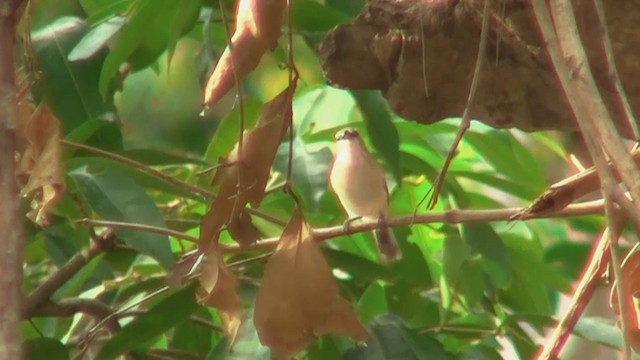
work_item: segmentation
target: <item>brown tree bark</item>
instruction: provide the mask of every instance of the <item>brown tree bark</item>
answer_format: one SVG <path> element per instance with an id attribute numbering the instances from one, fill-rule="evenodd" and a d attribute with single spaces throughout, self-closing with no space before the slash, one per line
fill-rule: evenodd
<path id="1" fill-rule="evenodd" d="M 22 7 L 23 0 L 0 0 L 0 7 L 0 235 L 0 359 L 21 359 L 20 321 L 21 317 L 22 258 L 24 243 L 22 226 L 23 220 L 20 210 L 19 192 L 15 175 L 15 128 L 17 119 L 16 114 L 15 67 L 14 60 L 15 30 Z"/>

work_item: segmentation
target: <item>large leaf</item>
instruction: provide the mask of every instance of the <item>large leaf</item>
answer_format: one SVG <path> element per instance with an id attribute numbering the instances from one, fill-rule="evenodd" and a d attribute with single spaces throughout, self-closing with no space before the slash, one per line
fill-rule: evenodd
<path id="1" fill-rule="evenodd" d="M 99 85 L 100 93 L 105 97 L 111 80 L 118 70 L 121 64 L 127 61 L 137 70 L 148 66 L 169 46 L 175 47 L 176 39 L 190 29 L 196 21 L 201 0 L 176 1 L 172 0 L 137 0 L 132 7 L 126 23 L 115 38 L 100 74 Z"/>
<path id="2" fill-rule="evenodd" d="M 63 360 L 70 359 L 69 352 L 67 348 L 60 340 L 46 337 L 39 337 L 26 340 L 23 344 L 26 354 L 25 359 L 40 359 Z"/>
<path id="3" fill-rule="evenodd" d="M 289 142 L 284 143 L 280 146 L 274 163 L 274 167 L 277 171 L 286 176 L 290 155 L 292 162 L 292 179 L 297 189 L 299 189 L 304 202 L 312 212 L 318 211 L 321 198 L 327 191 L 327 175 L 332 156 L 329 150 L 326 148 L 314 151 L 309 150 L 300 138 L 294 138 L 292 154 L 289 153 Z"/>
<path id="4" fill-rule="evenodd" d="M 374 147 L 388 165 L 396 180 L 400 180 L 400 163 L 399 138 L 398 133 L 392 121 L 391 113 L 385 101 L 377 91 L 369 90 L 353 90 L 352 93 L 361 112 L 368 131 L 369 136 Z"/>
<path id="5" fill-rule="evenodd" d="M 128 324 L 105 343 L 96 358 L 107 360 L 113 359 L 126 352 L 135 349 L 139 349 L 152 340 L 166 331 L 181 324 L 192 314 L 199 308 L 195 300 L 194 287 L 187 287 L 170 295 Z"/>
<path id="6" fill-rule="evenodd" d="M 349 352 L 345 358 L 357 360 L 417 360 L 424 359 L 437 360 L 452 360 L 456 358 L 444 349 L 443 345 L 433 338 L 427 335 L 419 334 L 413 330 L 406 328 L 401 319 L 394 316 L 381 316 L 371 322 L 370 328 L 372 335 L 372 339 L 364 346 L 358 347 L 354 350 Z"/>
<path id="7" fill-rule="evenodd" d="M 159 227 L 165 227 L 162 215 L 152 200 L 141 187 L 127 176 L 117 171 L 105 169 L 97 169 L 85 166 L 72 170 L 70 174 L 84 194 L 92 207 L 100 216 L 108 220 L 131 222 Z M 166 268 L 172 267 L 174 260 L 167 236 L 152 233 L 127 230 L 117 230 L 116 234 L 128 244 L 143 254 L 151 256 Z"/>
<path id="8" fill-rule="evenodd" d="M 492 227 L 486 223 L 465 223 L 460 225 L 461 233 L 462 237 L 474 253 L 482 255 L 484 271 L 488 274 L 493 281 L 494 285 L 501 288 L 505 288 L 511 282 L 511 264 L 508 251 L 501 239 Z"/>
<path id="9" fill-rule="evenodd" d="M 88 120 L 102 117 L 108 111 L 112 109 L 111 105 L 104 103 L 97 89 L 97 78 L 105 56 L 97 56 L 88 61 L 74 62 L 69 62 L 67 58 L 70 51 L 89 29 L 82 19 L 71 17 L 64 17 L 31 34 L 39 73 L 38 81 L 33 87 L 34 97 L 38 100 L 42 98 L 46 99 L 63 124 L 64 134 L 69 132 Z"/>

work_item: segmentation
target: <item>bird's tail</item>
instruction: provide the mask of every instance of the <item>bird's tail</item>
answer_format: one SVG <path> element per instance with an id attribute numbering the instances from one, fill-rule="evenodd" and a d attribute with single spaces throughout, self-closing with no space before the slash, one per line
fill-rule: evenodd
<path id="1" fill-rule="evenodd" d="M 375 238 L 383 261 L 387 262 L 391 262 L 396 261 L 402 258 L 402 254 L 395 237 L 392 231 L 389 227 L 383 225 L 379 227 L 373 231 L 374 238 Z"/>

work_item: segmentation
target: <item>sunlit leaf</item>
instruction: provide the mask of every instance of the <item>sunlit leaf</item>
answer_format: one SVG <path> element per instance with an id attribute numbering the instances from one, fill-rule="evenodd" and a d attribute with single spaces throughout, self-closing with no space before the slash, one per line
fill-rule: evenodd
<path id="1" fill-rule="evenodd" d="M 96 358 L 105 360 L 112 359 L 130 350 L 138 348 L 166 331 L 179 325 L 198 309 L 196 301 L 193 287 L 187 287 L 170 295 L 162 300 L 131 322 L 126 325 L 104 344 Z"/>

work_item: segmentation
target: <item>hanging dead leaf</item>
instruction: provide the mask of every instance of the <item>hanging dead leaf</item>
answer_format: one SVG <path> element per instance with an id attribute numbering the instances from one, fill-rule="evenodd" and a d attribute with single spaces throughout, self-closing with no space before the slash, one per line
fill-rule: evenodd
<path id="1" fill-rule="evenodd" d="M 296 86 L 292 85 L 264 106 L 255 128 L 244 132 L 242 150 L 238 151 L 238 146 L 233 150 L 218 171 L 214 180 L 219 186 L 218 194 L 210 209 L 202 218 L 199 245 L 200 250 L 208 248 L 210 242 L 216 242 L 223 227 L 227 226 L 235 240 L 242 245 L 249 245 L 258 240 L 259 234 L 258 230 L 251 224 L 250 217 L 244 210 L 247 203 L 255 207 L 259 206 L 264 196 L 264 191 L 270 175 L 270 170 L 280 144 L 291 121 L 291 100 Z"/>
<path id="2" fill-rule="evenodd" d="M 208 80 L 205 92 L 204 106 L 206 110 L 212 107 L 235 85 L 236 79 L 240 81 L 258 65 L 263 54 L 268 50 L 274 49 L 277 44 L 286 4 L 286 0 L 240 0 L 236 12 L 236 27 L 231 42 L 219 60 L 213 73 Z"/>
<path id="3" fill-rule="evenodd" d="M 275 253 L 271 257 L 265 268 L 264 278 L 256 300 L 254 320 L 259 337 L 263 344 L 270 347 L 275 356 L 286 358 L 292 356 L 313 342 L 321 335 L 331 333 L 350 337 L 357 341 L 365 341 L 368 337 L 368 333 L 358 319 L 351 305 L 340 296 L 339 289 L 325 260 L 317 244 L 311 237 L 307 226 L 300 212 L 296 211 L 281 238 Z"/>
<path id="4" fill-rule="evenodd" d="M 34 202 L 29 217 L 41 226 L 48 224 L 48 215 L 51 209 L 58 201 L 64 188 L 64 166 L 62 162 L 62 151 L 60 143 L 61 134 L 60 123 L 43 101 L 34 111 L 26 101 L 20 101 L 19 108 L 18 139 L 20 139 L 18 147 L 21 151 L 16 172 L 23 185 L 21 191 L 22 195 L 33 195 Z"/>
<path id="5" fill-rule="evenodd" d="M 206 254 L 206 258 L 201 266 L 200 287 L 197 293 L 200 302 L 206 305 L 217 309 L 222 320 L 222 324 L 229 343 L 233 343 L 242 321 L 242 305 L 237 293 L 237 282 L 235 277 L 226 266 L 223 259 L 220 251 L 216 243 L 211 243 L 209 248 Z"/>
<path id="6" fill-rule="evenodd" d="M 611 294 L 611 302 L 614 312 L 621 316 L 625 316 L 629 323 L 630 328 L 625 330 L 625 340 L 636 352 L 640 353 L 640 311 L 638 299 L 640 298 L 640 252 L 636 251 L 627 257 L 622 267 L 621 272 L 622 277 L 620 280 L 625 298 L 625 306 L 627 314 L 621 314 L 619 307 L 617 293 L 615 287 L 612 287 Z"/>

